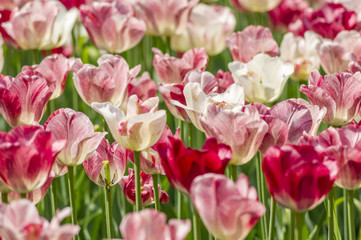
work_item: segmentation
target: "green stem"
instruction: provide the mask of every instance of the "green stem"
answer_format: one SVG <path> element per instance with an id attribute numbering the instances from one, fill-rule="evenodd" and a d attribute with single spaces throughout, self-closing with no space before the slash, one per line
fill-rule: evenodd
<path id="1" fill-rule="evenodd" d="M 294 234 L 295 234 L 293 239 L 298 240 L 302 240 L 302 234 L 303 218 L 303 213 L 298 212 L 294 212 L 293 214 L 294 218 L 294 222 L 295 226 Z"/>
<path id="2" fill-rule="evenodd" d="M 142 207 L 140 206 L 142 205 L 141 201 L 140 176 L 140 152 L 138 151 L 134 151 L 134 164 L 135 178 L 136 196 L 136 211 L 140 211 Z"/>
<path id="3" fill-rule="evenodd" d="M 67 174 L 68 180 L 68 189 L 70 201 L 70 206 L 72 210 L 71 215 L 71 221 L 73 225 L 77 225 L 77 217 L 75 197 L 74 184 L 74 167 L 72 166 L 68 166 L 68 176 Z M 72 239 L 78 239 L 78 236 L 76 236 Z"/>
<path id="4" fill-rule="evenodd" d="M 193 131 L 193 127 L 191 122 L 188 122 L 188 132 L 189 136 L 188 134 L 189 147 L 194 148 L 194 140 Z"/>
<path id="5" fill-rule="evenodd" d="M 347 205 L 348 213 L 347 211 L 348 219 L 349 240 L 354 240 L 356 239 L 355 232 L 355 228 L 354 211 L 354 201 L 353 203 L 354 197 L 354 190 L 347 190 Z"/>
<path id="6" fill-rule="evenodd" d="M 191 204 L 192 205 L 193 215 L 193 239 L 196 240 L 201 240 L 200 223 L 200 218 L 197 211 L 193 205 Z"/>
<path id="7" fill-rule="evenodd" d="M 237 179 L 238 175 L 237 170 L 237 166 L 235 165 L 230 165 L 231 177 L 231 179 L 235 182 Z"/>
<path id="8" fill-rule="evenodd" d="M 348 239 L 349 238 L 348 235 L 349 231 L 348 233 L 348 224 L 347 220 L 348 216 L 347 201 L 348 197 L 347 196 L 347 189 L 343 189 L 343 195 L 344 199 L 343 206 L 343 215 L 344 219 L 343 217 L 344 234 L 344 239 Z"/>
<path id="9" fill-rule="evenodd" d="M 159 196 L 158 179 L 158 174 L 154 174 L 152 175 L 153 183 L 154 193 L 155 205 L 155 209 L 159 211 L 160 211 L 160 201 Z"/>
<path id="10" fill-rule="evenodd" d="M 182 193 L 180 191 L 176 191 L 177 193 L 177 218 L 180 219 L 182 218 Z"/>
<path id="11" fill-rule="evenodd" d="M 52 179 L 54 180 L 52 181 L 50 189 L 51 193 L 51 202 L 52 212 L 52 216 L 55 216 L 56 212 L 57 207 L 58 209 L 57 200 L 57 192 L 56 183 L 56 179 Z"/>
<path id="12" fill-rule="evenodd" d="M 264 181 L 261 168 L 262 164 L 262 158 L 261 154 L 258 154 L 257 163 L 256 162 L 257 181 L 258 195 L 262 204 L 265 205 L 265 200 L 264 185 Z M 261 218 L 260 222 L 262 231 L 262 235 L 264 239 L 265 238 L 267 233 L 266 224 L 266 220 L 265 215 Z"/>
<path id="13" fill-rule="evenodd" d="M 105 186 L 104 189 L 105 204 L 106 212 L 105 210 L 106 220 L 107 238 L 111 239 L 112 237 L 113 239 L 112 222 L 112 213 L 111 196 L 111 192 L 110 187 Z"/>
<path id="14" fill-rule="evenodd" d="M 8 194 L 6 193 L 1 193 L 2 201 L 2 203 L 8 203 Z"/>
<path id="15" fill-rule="evenodd" d="M 276 204 L 273 198 L 271 198 L 271 205 L 270 214 L 269 227 L 268 238 L 269 240 L 273 240 L 274 239 L 275 225 L 275 212 Z"/>
<path id="16" fill-rule="evenodd" d="M 20 193 L 21 199 L 26 199 L 27 197 L 26 198 L 27 194 L 25 193 Z"/>
<path id="17" fill-rule="evenodd" d="M 172 56 L 171 44 L 171 40 L 170 37 L 164 37 L 165 39 L 166 48 L 166 52 L 171 56 Z"/>
<path id="18" fill-rule="evenodd" d="M 334 240 L 334 221 L 333 217 L 334 203 L 334 195 L 333 190 L 332 188 L 328 195 L 327 199 L 327 203 L 328 221 L 328 240 Z"/>
<path id="19" fill-rule="evenodd" d="M 295 233 L 295 215 L 294 217 L 295 212 L 291 211 L 290 218 L 290 239 L 294 239 Z"/>

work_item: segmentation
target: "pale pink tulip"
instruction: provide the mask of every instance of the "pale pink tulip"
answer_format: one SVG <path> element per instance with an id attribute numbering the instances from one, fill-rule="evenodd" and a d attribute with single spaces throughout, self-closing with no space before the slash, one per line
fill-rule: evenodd
<path id="1" fill-rule="evenodd" d="M 154 80 L 150 78 L 150 76 L 148 72 L 144 72 L 140 77 L 132 79 L 129 84 L 128 87 L 127 95 L 126 99 L 127 99 L 132 95 L 137 95 L 140 100 L 144 102 L 145 101 L 150 98 L 155 97 L 156 97 L 157 93 L 156 94 L 157 88 L 154 81 Z"/>
<path id="2" fill-rule="evenodd" d="M 224 176 L 224 175 L 209 173 L 198 177 L 193 181 L 190 192 L 192 201 L 198 212 L 205 226 L 217 239 L 228 240 L 234 240 L 245 239 L 252 228 L 264 214 L 266 210 L 264 206 L 258 201 L 256 188 L 249 186 L 248 178 L 243 174 L 240 175 L 235 183 Z"/>
<path id="3" fill-rule="evenodd" d="M 244 9 L 251 12 L 266 12 L 271 10 L 280 4 L 281 0 L 231 0 L 235 5 L 241 7 L 241 9 Z"/>
<path id="4" fill-rule="evenodd" d="M 4 10 L 4 9 L 8 10 L 12 10 L 16 8 L 16 7 L 20 7 L 24 5 L 24 4 L 28 2 L 32 1 L 34 0 L 2 0 L 0 3 L 0 10 Z"/>
<path id="5" fill-rule="evenodd" d="M 148 99 L 144 102 L 141 102 L 136 95 L 132 95 L 128 100 L 127 114 L 125 115 L 123 111 L 107 101 L 107 103 L 100 103 L 96 102 L 91 104 L 92 108 L 97 112 L 103 116 L 108 126 L 113 137 L 118 143 L 120 145 L 132 151 L 142 151 L 154 145 L 160 138 L 164 130 L 166 123 L 166 114 L 165 110 L 161 110 L 157 111 L 159 101 L 158 97 Z"/>
<path id="6" fill-rule="evenodd" d="M 6 205 L 0 205 L 0 235 L 3 239 L 20 240 L 30 240 L 34 239 L 43 240 L 71 240 L 80 230 L 79 226 L 70 224 L 60 225 L 61 221 L 70 215 L 72 209 L 66 208 L 57 212 L 50 223 L 46 219 L 41 217 L 38 212 L 36 207 L 28 200 L 21 199 Z"/>
<path id="7" fill-rule="evenodd" d="M 153 209 L 145 209 L 141 211 L 133 213 L 128 213 L 123 219 L 119 227 L 124 240 L 158 240 L 162 239 L 171 240 L 184 240 L 187 236 L 191 229 L 191 225 L 190 220 L 183 220 L 173 219 L 169 220 L 168 224 L 166 223 L 167 217 L 165 213 L 159 212 Z"/>
<path id="8" fill-rule="evenodd" d="M 187 22 L 189 14 L 191 10 L 199 0 L 134 0 L 133 6 L 135 13 L 136 17 L 143 20 L 146 24 L 147 34 L 160 36 L 164 37 L 173 35 L 180 32 L 185 29 Z"/>
<path id="9" fill-rule="evenodd" d="M 109 187 L 114 185 L 118 183 L 124 175 L 126 168 L 128 156 L 129 155 L 128 150 L 120 146 L 116 142 L 110 145 L 107 139 L 103 138 L 103 139 L 94 153 L 87 159 L 83 162 L 83 166 L 86 173 L 91 180 L 96 184 L 100 186 L 104 186 Z"/>
<path id="10" fill-rule="evenodd" d="M 144 22 L 134 17 L 132 8 L 124 3 L 124 1 L 113 0 L 113 1 L 94 2 L 93 4 L 85 5 L 80 6 L 80 18 L 92 41 L 98 48 L 103 49 L 111 53 L 120 53 L 132 48 L 140 42 L 144 35 L 146 27 Z"/>
<path id="11" fill-rule="evenodd" d="M 233 33 L 230 37 L 226 39 L 226 44 L 232 55 L 234 61 L 238 61 L 246 63 L 250 61 L 254 56 L 260 53 L 264 53 L 269 55 L 273 57 L 278 55 L 278 45 L 272 35 L 270 29 L 262 26 L 256 26 L 252 25 L 247 27 L 241 32 Z"/>
<path id="12" fill-rule="evenodd" d="M 9 125 L 14 127 L 20 124 L 33 124 L 34 121 L 40 121 L 44 113 L 46 105 L 52 94 L 55 86 L 54 84 L 48 85 L 49 84 L 46 80 L 40 73 L 32 71 L 25 71 L 20 73 L 14 78 L 8 76 L 0 75 L 0 112 Z"/>
<path id="13" fill-rule="evenodd" d="M 127 94 L 129 84 L 136 76 L 139 73 L 141 66 L 139 65 L 131 69 L 125 60 L 120 56 L 107 54 L 98 59 L 98 67 L 88 64 L 82 64 L 79 59 L 76 64 L 74 64 L 73 70 L 74 72 L 73 79 L 75 87 L 84 102 L 90 105 L 94 102 L 109 102 L 117 107 L 121 106 Z"/>
<path id="14" fill-rule="evenodd" d="M 50 100 L 58 98 L 64 92 L 65 88 L 65 82 L 69 72 L 71 70 L 72 64 L 75 60 L 73 58 L 69 59 L 65 58 L 62 54 L 54 54 L 43 59 L 39 65 L 29 66 L 23 66 L 22 71 L 29 70 L 36 71 L 40 73 L 48 81 L 48 85 L 55 84 L 55 89 L 50 99 Z"/>
<path id="15" fill-rule="evenodd" d="M 197 4 L 192 10 L 188 21 L 187 28 L 182 32 L 171 37 L 171 48 L 177 51 L 185 52 L 190 49 L 204 47 L 208 55 L 216 55 L 223 51 L 226 47 L 226 38 L 229 37 L 235 28 L 236 22 L 234 15 L 230 8 L 213 5 Z"/>
<path id="16" fill-rule="evenodd" d="M 57 162 L 62 165 L 71 166 L 76 166 L 81 164 L 94 153 L 104 137 L 107 133 L 105 132 L 94 132 L 94 127 L 89 118 L 84 114 L 68 108 L 62 108 L 50 115 L 44 126 L 45 129 L 53 134 L 56 139 L 66 139 L 67 143 L 64 149 L 59 154 L 57 157 Z"/>
<path id="17" fill-rule="evenodd" d="M 336 73 L 331 75 L 321 76 L 319 72 L 316 70 L 311 73 L 308 83 L 308 86 L 302 85 L 300 89 L 309 99 L 312 104 L 320 107 L 321 108 L 326 106 L 327 112 L 323 120 L 326 124 L 337 126 L 346 124 L 349 122 L 358 114 L 361 100 L 361 73 L 357 72 L 354 74 L 347 72 Z"/>
<path id="18" fill-rule="evenodd" d="M 49 50 L 64 45 L 70 34 L 73 26 L 76 20 L 77 14 L 76 10 L 74 9 L 67 11 L 63 4 L 58 1 L 52 0 L 47 1 L 45 0 L 38 0 L 36 1 L 31 1 L 26 4 L 20 9 L 16 8 L 12 13 L 9 21 L 2 24 L 7 33 L 14 39 L 18 46 L 23 49 L 42 49 Z"/>

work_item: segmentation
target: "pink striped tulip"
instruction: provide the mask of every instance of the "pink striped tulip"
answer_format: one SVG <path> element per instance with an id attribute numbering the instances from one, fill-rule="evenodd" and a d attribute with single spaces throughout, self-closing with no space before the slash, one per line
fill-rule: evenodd
<path id="1" fill-rule="evenodd" d="M 72 64 L 75 60 L 73 58 L 69 59 L 65 58 L 62 54 L 54 54 L 43 59 L 39 65 L 29 66 L 23 66 L 22 71 L 30 70 L 39 72 L 47 81 L 48 85 L 55 84 L 55 89 L 50 99 L 50 100 L 58 98 L 64 92 L 65 88 L 65 82 L 69 72 L 71 70 Z"/>
<path id="2" fill-rule="evenodd" d="M 94 127 L 89 118 L 84 114 L 68 108 L 61 108 L 50 115 L 44 126 L 45 129 L 53 134 L 55 139 L 66 139 L 67 143 L 64 149 L 59 154 L 57 157 L 57 162 L 62 165 L 71 166 L 76 166 L 81 164 L 94 153 L 104 137 L 107 133 L 105 132 L 94 132 Z"/>
<path id="3" fill-rule="evenodd" d="M 290 209 L 294 211 L 301 212 L 313 209 L 323 201 L 328 193 L 331 189 L 339 170 L 336 162 L 328 158 L 323 154 L 317 152 L 313 146 L 307 145 L 284 145 L 280 147 L 272 147 L 268 149 L 264 156 L 262 165 L 269 191 L 276 202 L 282 206 Z"/>
<path id="4" fill-rule="evenodd" d="M 113 0 L 113 1 L 94 2 L 93 4 L 85 5 L 80 6 L 80 18 L 92 41 L 98 48 L 103 49 L 111 53 L 120 53 L 132 48 L 140 42 L 144 35 L 146 28 L 145 23 L 141 20 L 139 20 L 133 16 L 133 11 L 131 7 L 127 5 L 122 1 Z"/>
<path id="5" fill-rule="evenodd" d="M 33 124 L 34 121 L 40 121 L 44 113 L 46 105 L 50 98 L 54 90 L 55 85 L 53 84 L 49 85 L 45 78 L 38 72 L 30 71 L 25 71 L 20 73 L 14 78 L 8 76 L 0 75 L 0 112 L 9 125 L 14 127 L 20 124 Z"/>
<path id="6" fill-rule="evenodd" d="M 325 123 L 335 126 L 343 125 L 348 123 L 358 114 L 361 100 L 361 72 L 358 72 L 354 74 L 347 72 L 336 73 L 331 75 L 321 76 L 319 72 L 316 70 L 311 73 L 308 82 L 308 86 L 302 85 L 300 91 L 307 96 L 312 104 L 320 107 L 321 108 L 326 106 L 327 112 L 323 120 Z"/>
<path id="7" fill-rule="evenodd" d="M 123 111 L 110 103 L 100 103 L 96 102 L 91 104 L 92 108 L 97 112 L 103 116 L 108 126 L 113 137 L 121 146 L 133 151 L 142 151 L 154 145 L 160 138 L 164 130 L 166 123 L 166 114 L 165 110 L 161 110 L 157 111 L 159 101 L 158 97 L 148 99 L 144 102 L 141 102 L 136 95 L 132 95 L 128 100 L 127 114 L 125 115 Z"/>
<path id="8" fill-rule="evenodd" d="M 248 179 L 244 174 L 239 175 L 238 179 L 235 183 L 223 175 L 217 174 L 209 173 L 198 177 L 193 181 L 190 192 L 192 201 L 206 227 L 217 239 L 228 240 L 245 239 L 252 228 L 264 214 L 266 210 L 264 206 L 258 201 L 256 188 L 250 187 Z"/>
<path id="9" fill-rule="evenodd" d="M 52 0 L 48 1 L 44 0 L 40 0 L 36 1 L 31 1 L 26 4 L 20 9 L 16 8 L 12 13 L 9 21 L 2 24 L 3 27 L 20 48 L 25 49 L 34 49 L 49 50 L 64 45 L 69 37 L 73 26 L 76 20 L 77 14 L 76 10 L 74 9 L 67 11 L 63 4 L 58 1 Z"/>
<path id="10" fill-rule="evenodd" d="M 109 187 L 114 185 L 118 183 L 124 175 L 126 168 L 128 156 L 129 154 L 127 150 L 120 146 L 116 142 L 110 145 L 107 139 L 103 138 L 101 142 L 94 153 L 87 159 L 83 162 L 83 166 L 86 173 L 91 180 L 96 184 L 100 186 L 104 186 Z"/>
<path id="11" fill-rule="evenodd" d="M 144 102 L 145 101 L 150 98 L 156 97 L 157 95 L 156 90 L 157 92 L 157 87 L 154 81 L 150 76 L 148 72 L 144 72 L 140 77 L 132 79 L 129 84 L 126 99 L 128 100 L 131 95 L 137 95 L 140 100 Z M 125 106 L 126 104 L 127 106 L 127 100 L 126 102 Z"/>
<path id="12" fill-rule="evenodd" d="M 82 64 L 80 59 L 74 64 L 73 69 L 74 73 L 73 78 L 74 84 L 77 91 L 84 102 L 90 105 L 94 102 L 109 102 L 117 107 L 121 106 L 127 94 L 129 84 L 136 76 L 139 73 L 141 66 L 139 65 L 131 69 L 125 60 L 120 56 L 107 54 L 100 57 L 97 61 L 99 66 L 98 67 L 88 64 Z"/>
<path id="13" fill-rule="evenodd" d="M 78 234 L 80 230 L 79 226 L 70 224 L 60 225 L 61 221 L 70 215 L 72 209 L 66 208 L 57 212 L 49 224 L 47 219 L 41 217 L 38 212 L 37 208 L 28 200 L 21 199 L 6 205 L 0 205 L 0 234 L 3 239 L 22 240 L 30 240 L 34 239 L 49 240 L 71 240 L 74 236 Z"/>
<path id="14" fill-rule="evenodd" d="M 64 148 L 66 141 L 64 140 L 60 140 L 56 141 L 51 133 L 40 128 L 42 127 L 22 125 L 15 128 L 8 133 L 4 132 L 0 132 L 0 139 L 1 143 L 0 152 L 0 164 L 1 168 L 0 177 L 5 183 L 15 191 L 23 193 L 31 191 L 40 187 L 46 182 L 57 154 Z"/>
<path id="15" fill-rule="evenodd" d="M 136 17 L 143 20 L 146 24 L 146 33 L 150 35 L 163 36 L 161 37 L 171 36 L 185 29 L 187 22 L 189 14 L 191 10 L 199 0 L 134 0 L 133 6 L 135 13 Z"/>
<path id="16" fill-rule="evenodd" d="M 173 240 L 184 240 L 187 236 L 191 229 L 191 224 L 190 220 L 183 220 L 173 219 L 169 220 L 168 224 L 166 223 L 167 217 L 165 213 L 157 211 L 153 209 L 145 209 L 140 212 L 128 213 L 123 219 L 119 227 L 124 240 L 158 240 L 162 239 Z"/>
<path id="17" fill-rule="evenodd" d="M 233 33 L 230 37 L 226 39 L 226 44 L 232 55 L 234 61 L 237 61 L 246 63 L 250 61 L 254 56 L 260 53 L 264 53 L 269 55 L 273 57 L 278 55 L 278 45 L 272 35 L 270 29 L 262 26 L 256 26 L 252 25 L 247 27 L 241 32 Z"/>
<path id="18" fill-rule="evenodd" d="M 153 204 L 155 201 L 152 175 L 141 172 L 140 174 L 141 196 L 141 203 L 143 207 Z M 135 205 L 136 201 L 136 196 L 135 179 L 134 170 L 129 167 L 129 175 L 124 177 L 120 180 L 119 184 L 126 198 L 131 204 Z M 161 186 L 158 184 L 159 193 L 159 197 L 160 203 L 164 204 L 168 203 L 169 197 L 165 191 L 161 190 Z"/>

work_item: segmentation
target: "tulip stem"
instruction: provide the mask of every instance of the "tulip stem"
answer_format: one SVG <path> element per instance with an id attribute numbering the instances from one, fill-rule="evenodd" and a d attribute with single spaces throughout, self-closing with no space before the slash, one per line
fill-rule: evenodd
<path id="1" fill-rule="evenodd" d="M 258 153 L 258 156 L 256 164 L 257 177 L 257 181 L 258 195 L 262 204 L 265 205 L 265 197 L 264 184 L 264 180 L 261 168 L 262 164 L 262 157 L 260 153 Z M 264 214 L 260 220 L 261 227 L 262 231 L 262 234 L 263 238 L 266 238 L 267 232 L 268 232 L 266 226 L 266 219 Z"/>
<path id="2" fill-rule="evenodd" d="M 106 220 L 107 238 L 111 239 L 112 237 L 113 239 L 112 222 L 112 213 L 111 196 L 111 192 L 110 187 L 106 186 L 105 185 L 104 190 L 105 204 L 106 212 L 105 210 Z"/>
<path id="3" fill-rule="evenodd" d="M 57 202 L 57 192 L 56 183 L 56 179 L 52 179 L 54 180 L 52 181 L 50 189 L 51 193 L 51 200 L 52 212 L 52 216 L 55 216 L 56 212 L 57 207 L 58 209 Z"/>
<path id="4" fill-rule="evenodd" d="M 158 179 L 158 174 L 152 174 L 153 183 L 154 193 L 155 205 L 155 209 L 158 211 L 160 211 L 160 201 L 159 196 Z"/>
<path id="5" fill-rule="evenodd" d="M 26 199 L 27 198 L 27 194 L 25 193 L 20 193 L 21 200 L 22 199 Z"/>
<path id="6" fill-rule="evenodd" d="M 135 178 L 136 196 L 136 211 L 140 211 L 141 209 L 141 197 L 140 180 L 140 152 L 138 151 L 134 151 L 134 164 Z"/>
<path id="7" fill-rule="evenodd" d="M 8 203 L 8 196 L 7 198 L 8 194 L 6 193 L 1 193 L 2 201 L 2 203 Z"/>
<path id="8" fill-rule="evenodd" d="M 348 239 L 349 238 L 348 235 L 349 234 L 348 229 L 348 220 L 347 222 L 348 215 L 347 204 L 348 206 L 347 200 L 348 198 L 347 193 L 347 189 L 343 189 L 343 195 L 344 199 L 343 206 L 343 218 L 344 234 L 344 239 Z"/>
<path id="9" fill-rule="evenodd" d="M 301 212 L 293 212 L 294 222 L 295 227 L 294 230 L 294 238 L 292 239 L 298 240 L 302 240 L 302 234 L 303 218 L 303 213 Z"/>
<path id="10" fill-rule="evenodd" d="M 355 229 L 354 212 L 354 190 L 347 190 L 347 207 L 348 223 L 348 227 L 349 233 L 348 235 L 350 240 L 355 240 L 356 238 L 355 233 Z"/>
<path id="11" fill-rule="evenodd" d="M 193 212 L 193 239 L 196 240 L 201 240 L 200 223 L 200 218 L 196 209 L 193 205 L 194 204 L 191 204 Z"/>
<path id="12" fill-rule="evenodd" d="M 328 195 L 327 199 L 327 203 L 328 221 L 328 240 L 334 240 L 334 221 L 333 217 L 334 203 L 334 195 L 333 190 L 332 188 Z"/>
<path id="13" fill-rule="evenodd" d="M 177 209 L 178 213 L 177 211 L 177 218 L 180 219 L 182 218 L 181 213 L 182 215 L 182 193 L 179 191 L 177 191 L 177 205 L 178 203 Z"/>
<path id="14" fill-rule="evenodd" d="M 192 124 L 191 122 L 186 123 L 188 124 L 188 135 L 189 147 L 194 148 L 194 138 L 193 133 L 194 135 L 193 131 Z"/>
<path id="15" fill-rule="evenodd" d="M 276 204 L 273 198 L 271 198 L 271 205 L 270 214 L 269 227 L 268 238 L 269 240 L 273 240 L 274 239 L 275 221 L 275 212 Z"/>
<path id="16" fill-rule="evenodd" d="M 74 167 L 72 166 L 68 166 L 68 176 L 67 174 L 68 180 L 68 189 L 70 201 L 70 206 L 72 210 L 71 215 L 71 221 L 73 225 L 77 225 L 77 219 L 75 199 L 74 182 Z M 78 238 L 78 236 L 74 236 L 73 240 L 74 239 L 77 240 Z"/>
<path id="17" fill-rule="evenodd" d="M 235 182 L 237 179 L 238 175 L 237 170 L 237 166 L 235 165 L 230 165 L 231 177 L 231 179 Z"/>

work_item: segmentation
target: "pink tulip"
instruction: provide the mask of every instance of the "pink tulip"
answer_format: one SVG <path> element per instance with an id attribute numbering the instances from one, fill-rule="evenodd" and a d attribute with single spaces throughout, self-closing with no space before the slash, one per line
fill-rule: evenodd
<path id="1" fill-rule="evenodd" d="M 127 150 L 115 143 L 111 145 L 109 143 L 104 137 L 94 153 L 87 159 L 83 162 L 83 166 L 86 173 L 91 180 L 96 184 L 100 186 L 104 186 L 109 187 L 114 185 L 118 183 L 124 175 L 126 168 L 128 156 L 129 154 Z"/>
<path id="2" fill-rule="evenodd" d="M 120 56 L 107 54 L 98 59 L 98 67 L 88 64 L 82 64 L 79 59 L 73 67 L 74 74 L 73 79 L 75 87 L 84 102 L 90 105 L 94 102 L 109 102 L 117 107 L 121 106 L 126 96 L 128 89 L 127 90 L 129 84 L 136 76 L 139 73 L 141 66 L 139 65 L 131 69 L 125 60 Z"/>
<path id="3" fill-rule="evenodd" d="M 263 138 L 268 131 L 268 127 L 266 122 L 262 120 L 256 108 L 252 106 L 247 106 L 243 108 L 242 106 L 235 106 L 237 107 L 223 109 L 215 104 L 209 104 L 205 114 L 200 117 L 201 124 L 205 132 L 207 137 L 215 137 L 220 142 L 230 146 L 232 149 L 232 158 L 229 164 L 239 165 L 244 164 L 251 160 L 258 150 L 258 149 L 262 142 Z"/>
<path id="4" fill-rule="evenodd" d="M 264 214 L 266 210 L 264 206 L 258 201 L 256 188 L 249 186 L 249 182 L 247 176 L 243 174 L 239 175 L 238 179 L 235 183 L 223 175 L 209 173 L 198 177 L 193 182 L 191 188 L 191 199 L 199 214 L 205 226 L 217 239 L 228 240 L 245 239 L 252 228 Z"/>
<path id="5" fill-rule="evenodd" d="M 8 10 L 12 10 L 16 8 L 16 7 L 20 7 L 24 5 L 24 4 L 28 2 L 32 1 L 34 0 L 2 0 L 0 3 L 0 9 L 2 10 L 6 9 Z"/>
<path id="6" fill-rule="evenodd" d="M 63 165 L 61 165 L 55 161 L 52 167 L 52 172 L 54 172 L 55 176 L 55 178 L 57 178 L 64 175 L 68 172 L 68 170 L 67 166 Z"/>
<path id="7" fill-rule="evenodd" d="M 231 9 L 216 5 L 197 4 L 192 10 L 190 14 L 186 29 L 183 31 L 171 37 L 171 48 L 176 51 L 185 52 L 193 48 L 205 48 L 208 55 L 216 55 L 222 52 L 226 47 L 225 39 L 235 30 L 236 21 L 235 17 Z"/>
<path id="8" fill-rule="evenodd" d="M 328 193 L 331 189 L 338 173 L 338 167 L 335 161 L 327 158 L 322 154 L 317 152 L 313 146 L 307 145 L 284 145 L 280 147 L 272 147 L 268 149 L 264 156 L 262 165 L 269 191 L 276 202 L 282 206 L 290 209 L 294 211 L 301 212 L 313 209 L 323 201 Z"/>
<path id="9" fill-rule="evenodd" d="M 127 5 L 122 1 L 113 0 L 108 2 L 95 2 L 92 4 L 80 6 L 80 18 L 92 41 L 98 48 L 103 49 L 111 53 L 120 53 L 132 48 L 138 44 L 141 40 L 143 38 L 146 27 L 143 21 L 133 17 L 133 11 L 131 7 Z"/>
<path id="10" fill-rule="evenodd" d="M 166 114 L 165 110 L 161 110 L 157 111 L 159 101 L 158 97 L 148 99 L 144 102 L 141 102 L 136 95 L 132 95 L 128 100 L 127 114 L 125 115 L 123 111 L 110 103 L 100 103 L 96 102 L 91 104 L 92 108 L 103 116 L 108 126 L 113 137 L 121 146 L 133 151 L 142 151 L 154 145 L 160 138 L 164 130 L 166 123 Z"/>
<path id="11" fill-rule="evenodd" d="M 20 9 L 16 8 L 12 13 L 8 22 L 2 24 L 6 31 L 16 42 L 22 49 L 43 49 L 47 50 L 64 45 L 66 41 L 69 37 L 73 26 L 76 20 L 77 14 L 75 9 L 67 11 L 65 7 L 58 1 L 53 1 L 40 0 L 38 1 L 31 1 L 26 4 Z"/>
<path id="12" fill-rule="evenodd" d="M 0 75 L 0 112 L 9 125 L 14 126 L 21 124 L 31 124 L 35 121 L 40 121 L 44 113 L 46 105 L 52 95 L 55 85 L 50 85 L 40 73 L 32 71 L 23 71 L 14 78 L 8 76 Z"/>
<path id="13" fill-rule="evenodd" d="M 40 187 L 44 184 L 48 177 L 56 156 L 64 147 L 67 141 L 63 140 L 55 141 L 51 133 L 43 130 L 42 127 L 22 125 L 15 128 L 8 133 L 4 132 L 0 132 L 0 139 L 1 143 L 0 152 L 0 164 L 1 168 L 0 177 L 5 183 L 15 191 L 23 193 L 28 192 Z"/>
<path id="14" fill-rule="evenodd" d="M 346 124 L 352 120 L 358 113 L 361 100 L 361 73 L 359 72 L 354 74 L 347 72 L 336 73 L 331 75 L 321 76 L 319 72 L 316 70 L 311 73 L 308 86 L 302 85 L 300 91 L 308 97 L 313 105 L 317 105 L 321 108 L 326 106 L 327 112 L 323 120 L 327 124 L 337 126 Z"/>
<path id="15" fill-rule="evenodd" d="M 55 84 L 55 89 L 50 99 L 51 100 L 57 98 L 64 92 L 65 86 L 65 82 L 72 65 L 74 59 L 67 59 L 62 55 L 58 54 L 54 54 L 45 58 L 39 65 L 29 66 L 23 66 L 22 71 L 30 70 L 39 72 L 47 81 L 48 85 Z"/>
<path id="16" fill-rule="evenodd" d="M 140 175 L 141 197 L 141 203 L 143 207 L 153 204 L 155 201 L 152 175 L 141 172 Z M 134 170 L 129 167 L 129 175 L 124 177 L 120 180 L 119 184 L 126 198 L 131 204 L 135 205 L 136 201 L 136 196 L 135 179 Z M 160 203 L 164 204 L 168 203 L 169 197 L 165 191 L 161 190 L 161 186 L 158 184 L 159 193 L 159 197 Z"/>
<path id="17" fill-rule="evenodd" d="M 144 102 L 145 101 L 150 98 L 156 97 L 157 95 L 156 90 L 157 92 L 157 88 L 153 79 L 150 78 L 150 76 L 148 72 L 144 72 L 139 78 L 133 78 L 130 82 L 128 86 L 127 96 L 126 99 L 127 99 L 132 95 L 137 95 L 140 100 Z"/>
<path id="18" fill-rule="evenodd" d="M 198 48 L 192 49 L 186 52 L 182 57 L 183 58 L 178 58 L 172 57 L 167 54 L 163 55 L 159 49 L 153 48 L 154 56 L 153 64 L 154 68 L 162 83 L 168 84 L 171 83 L 181 84 L 185 78 L 186 74 L 192 70 L 197 69 L 204 71 L 207 65 L 209 58 L 206 53 L 204 48 Z"/>
<path id="19" fill-rule="evenodd" d="M 230 37 L 226 39 L 226 44 L 232 55 L 234 61 L 238 61 L 246 63 L 250 61 L 254 56 L 260 53 L 265 53 L 273 57 L 278 55 L 278 45 L 272 35 L 270 29 L 262 26 L 254 26 L 252 25 L 247 27 L 241 32 L 233 33 Z"/>
<path id="20" fill-rule="evenodd" d="M 66 139 L 67 143 L 64 149 L 59 154 L 57 158 L 57 162 L 62 165 L 71 166 L 75 166 L 81 164 L 94 153 L 104 137 L 108 133 L 104 132 L 94 132 L 94 127 L 89 118 L 84 114 L 68 108 L 61 108 L 50 115 L 44 126 L 45 129 L 53 134 L 56 139 Z"/>
<path id="21" fill-rule="evenodd" d="M 191 224 L 189 220 L 185 220 L 171 219 L 168 224 L 166 223 L 167 217 L 165 213 L 159 212 L 153 209 L 145 209 L 139 212 L 128 213 L 123 219 L 119 227 L 124 240 L 158 240 L 162 239 L 171 240 L 184 240 L 187 236 L 191 229 Z"/>
<path id="22" fill-rule="evenodd" d="M 208 173 L 216 173 L 223 174 L 226 166 L 232 157 L 232 151 L 226 144 L 218 144 L 216 138 L 211 138 L 207 139 L 202 149 L 198 150 L 185 147 L 181 140 L 177 138 L 169 137 L 169 143 L 158 144 L 158 151 L 167 177 L 170 182 L 177 190 L 187 194 L 189 193 L 192 182 L 197 176 Z"/>
<path id="23" fill-rule="evenodd" d="M 71 240 L 80 230 L 79 226 L 70 224 L 60 225 L 61 221 L 70 215 L 70 208 L 66 208 L 56 213 L 50 223 L 49 223 L 47 219 L 40 217 L 36 207 L 28 200 L 21 199 L 13 202 L 7 205 L 0 205 L 0 234 L 3 239 L 22 240 L 31 240 L 35 239 L 46 240 Z"/>
<path id="24" fill-rule="evenodd" d="M 232 3 L 241 11 L 260 12 L 266 12 L 273 9 L 274 8 L 282 1 L 280 0 L 231 0 Z"/>
<path id="25" fill-rule="evenodd" d="M 143 20 L 146 24 L 147 34 L 160 36 L 164 37 L 173 35 L 185 29 L 187 22 L 189 14 L 191 10 L 199 0 L 135 0 L 133 4 L 133 9 L 134 7 L 136 17 Z"/>
<path id="26" fill-rule="evenodd" d="M 348 66 L 349 68 L 352 73 L 361 72 L 361 57 L 359 60 L 355 55 L 351 55 L 351 61 Z"/>

